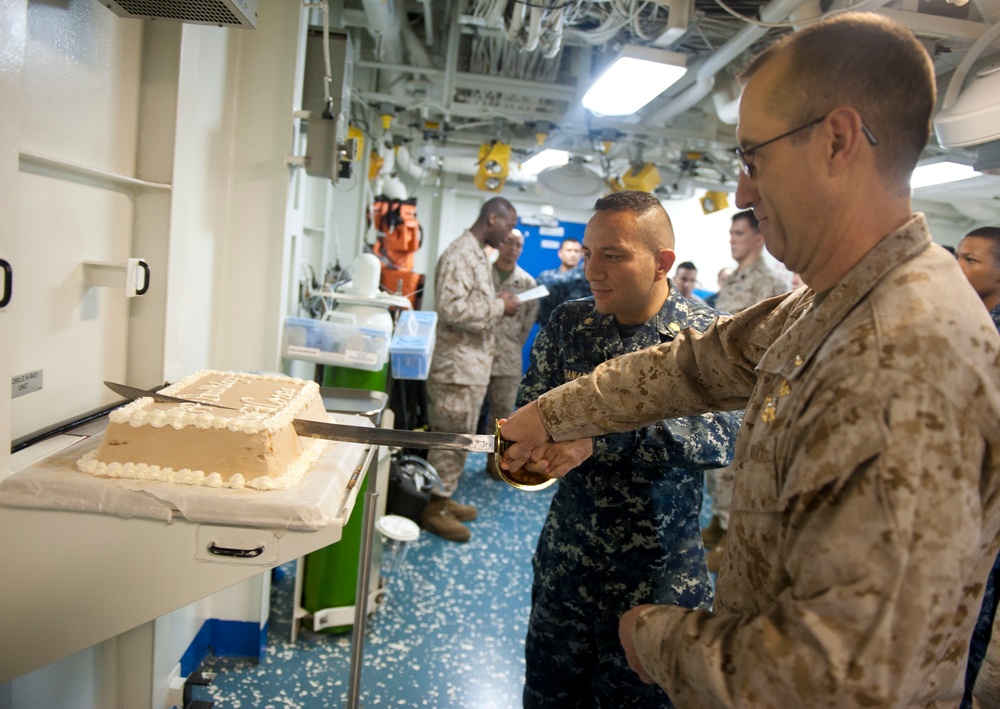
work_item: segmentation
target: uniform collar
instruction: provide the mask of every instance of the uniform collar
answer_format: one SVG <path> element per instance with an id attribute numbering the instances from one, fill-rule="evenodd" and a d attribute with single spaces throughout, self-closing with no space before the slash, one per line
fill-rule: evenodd
<path id="1" fill-rule="evenodd" d="M 809 311 L 771 345 L 758 364 L 758 370 L 782 375 L 786 380 L 792 380 L 803 370 L 830 334 L 885 276 L 899 265 L 928 248 L 932 242 L 924 215 L 915 213 L 907 223 L 884 238 L 836 285 L 829 291 L 819 308 L 812 307 L 811 291 L 800 297 L 800 307 L 808 307 Z"/>
<path id="2" fill-rule="evenodd" d="M 659 335 L 669 335 L 671 339 L 683 330 L 693 325 L 695 320 L 691 317 L 692 307 L 695 303 L 682 297 L 671 279 L 669 294 L 660 309 L 652 318 L 652 326 Z M 601 315 L 593 305 L 591 311 L 582 321 L 583 326 L 591 330 L 596 330 L 601 327 L 616 328 L 616 324 L 610 315 Z M 650 324 L 649 320 L 639 331 L 645 330 Z"/>

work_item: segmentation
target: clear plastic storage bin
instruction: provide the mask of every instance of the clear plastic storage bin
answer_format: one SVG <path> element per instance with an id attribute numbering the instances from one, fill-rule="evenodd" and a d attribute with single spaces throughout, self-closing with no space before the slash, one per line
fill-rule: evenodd
<path id="1" fill-rule="evenodd" d="M 377 329 L 358 326 L 354 315 L 349 313 L 332 313 L 329 319 L 321 320 L 293 317 L 286 317 L 284 326 L 283 353 L 286 358 L 371 371 L 381 371 L 387 360 L 391 333 Z"/>
<path id="2" fill-rule="evenodd" d="M 392 374 L 394 378 L 423 380 L 427 378 L 435 345 L 437 316 L 435 311 L 404 311 L 400 316 L 390 346 Z"/>

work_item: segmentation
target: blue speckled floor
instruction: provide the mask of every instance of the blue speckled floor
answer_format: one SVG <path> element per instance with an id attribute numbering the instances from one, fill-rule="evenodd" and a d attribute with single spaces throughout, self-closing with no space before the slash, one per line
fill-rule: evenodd
<path id="1" fill-rule="evenodd" d="M 530 605 L 531 557 L 555 487 L 534 494 L 518 491 L 484 474 L 485 454 L 471 454 L 456 499 L 477 506 L 480 519 L 468 524 L 474 535 L 468 544 L 450 543 L 424 531 L 408 550 L 405 565 L 388 579 L 389 598 L 370 619 L 365 647 L 361 706 L 509 709 L 520 707 L 524 672 L 523 648 Z M 350 635 L 332 636 L 303 631 L 294 645 L 288 641 L 294 580 L 292 564 L 284 566 L 285 578 L 273 584 L 269 639 L 264 660 L 259 666 L 249 661 L 210 657 L 203 669 L 219 673 L 204 695 L 219 709 L 317 709 L 344 706 L 349 682 Z M 710 519 L 703 509 L 703 526 Z"/>
<path id="2" fill-rule="evenodd" d="M 477 506 L 480 518 L 469 523 L 473 536 L 468 544 L 450 543 L 424 531 L 407 552 L 405 565 L 388 579 L 389 598 L 370 619 L 365 648 L 361 701 L 362 706 L 519 708 L 524 674 L 523 646 L 530 604 L 531 558 L 554 488 L 537 493 L 520 492 L 483 474 L 485 454 L 471 454 L 456 499 Z M 316 709 L 340 706 L 346 701 L 349 679 L 350 635 L 332 636 L 303 631 L 294 645 L 287 641 L 294 580 L 288 564 L 286 577 L 273 585 L 269 641 L 262 664 L 226 658 L 210 659 L 203 668 L 218 673 L 207 693 L 219 709 Z"/>

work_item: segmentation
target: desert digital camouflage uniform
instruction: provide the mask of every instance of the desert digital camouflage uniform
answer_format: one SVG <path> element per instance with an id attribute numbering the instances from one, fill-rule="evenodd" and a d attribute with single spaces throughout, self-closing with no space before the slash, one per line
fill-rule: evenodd
<path id="1" fill-rule="evenodd" d="M 542 531 L 534 559 L 533 603 L 526 644 L 524 707 L 670 707 L 669 699 L 658 686 L 643 684 L 629 668 L 618 640 L 618 616 L 639 603 L 671 603 L 691 608 L 710 607 L 712 593 L 704 557 L 698 520 L 702 497 L 703 470 L 730 462 L 740 419 L 729 412 L 661 421 L 640 430 L 595 437 L 594 455 L 560 481 Z M 670 294 L 659 311 L 624 344 L 613 317 L 598 314 L 591 298 L 571 301 L 556 308 L 548 325 L 536 338 L 529 367 L 517 396 L 520 404 L 528 403 L 552 388 L 592 371 L 595 366 L 613 357 L 673 340 L 683 328 L 706 329 L 717 312 L 682 297 L 671 283 Z"/>
<path id="2" fill-rule="evenodd" d="M 763 300 L 788 292 L 791 288 L 768 267 L 762 257 L 745 268 L 741 268 L 734 272 L 720 289 L 715 305 L 718 310 L 734 314 Z"/>
<path id="3" fill-rule="evenodd" d="M 956 707 L 961 696 L 969 642 L 987 576 L 1000 544 L 1000 336 L 951 255 L 932 246 L 923 215 L 919 215 L 880 242 L 817 304 L 809 288 L 764 302 L 731 318 L 720 318 L 703 336 L 683 332 L 674 344 L 616 360 L 569 388 L 543 396 L 538 405 L 548 431 L 559 441 L 628 428 L 654 418 L 747 405 L 735 455 L 737 474 L 727 552 L 717 582 L 714 612 L 659 605 L 640 614 L 635 640 L 640 660 L 679 707 Z"/>
<path id="4" fill-rule="evenodd" d="M 442 252 L 435 271 L 435 295 L 438 318 L 435 349 L 427 382 L 430 421 L 432 430 L 450 432 L 474 432 L 486 393 L 493 361 L 495 327 L 504 316 L 504 302 L 495 294 L 491 273 L 492 268 L 482 247 L 473 234 L 467 231 Z M 450 496 L 456 489 L 467 455 L 464 451 L 431 450 L 427 459 L 436 469 L 444 484 L 444 494 Z"/>
<path id="5" fill-rule="evenodd" d="M 714 307 L 723 312 L 734 314 L 768 298 L 787 292 L 791 289 L 767 266 L 761 257 L 751 264 L 733 273 L 722 287 L 714 303 Z M 707 489 L 712 501 L 712 512 L 718 518 L 723 529 L 728 529 L 734 477 L 733 466 L 705 472 Z"/>
<path id="6" fill-rule="evenodd" d="M 504 318 L 498 322 L 495 331 L 495 351 L 487 395 L 491 419 L 508 417 L 514 410 L 517 389 L 523 373 L 522 349 L 534 325 L 538 309 L 538 300 L 532 300 L 519 306 L 513 316 Z M 501 282 L 501 274 L 494 264 L 491 270 L 495 293 L 505 291 L 518 295 L 537 286 L 535 279 L 517 264 L 507 279 Z"/>

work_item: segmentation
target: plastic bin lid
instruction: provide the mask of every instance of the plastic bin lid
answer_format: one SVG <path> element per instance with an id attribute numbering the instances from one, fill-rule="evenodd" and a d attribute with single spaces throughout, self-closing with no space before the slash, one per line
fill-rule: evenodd
<path id="1" fill-rule="evenodd" d="M 413 521 L 408 518 L 397 515 L 384 515 L 376 521 L 376 526 L 379 532 L 392 539 L 399 541 L 413 541 L 419 538 L 420 527 Z"/>

